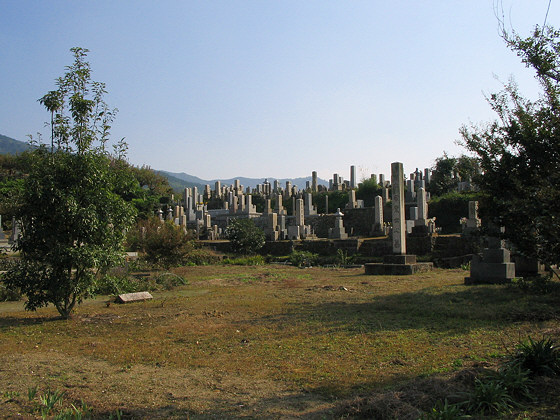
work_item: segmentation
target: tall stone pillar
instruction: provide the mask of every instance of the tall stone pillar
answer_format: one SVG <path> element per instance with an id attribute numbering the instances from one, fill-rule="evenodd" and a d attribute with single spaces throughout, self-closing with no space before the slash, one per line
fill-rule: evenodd
<path id="1" fill-rule="evenodd" d="M 350 188 L 355 189 L 353 188 L 357 188 L 356 172 L 356 168 L 353 164 L 350 168 Z"/>
<path id="2" fill-rule="evenodd" d="M 318 172 L 314 171 L 312 173 L 312 192 L 317 192 L 318 188 L 317 181 L 317 173 Z"/>
<path id="3" fill-rule="evenodd" d="M 424 188 L 420 188 L 417 192 L 417 199 L 418 215 L 418 219 L 423 220 L 425 220 L 424 221 L 428 219 L 428 208 L 427 201 L 426 192 Z"/>
<path id="4" fill-rule="evenodd" d="M 295 207 L 294 211 L 296 223 L 297 226 L 304 226 L 304 200 L 300 198 L 299 198 L 295 200 Z"/>
<path id="5" fill-rule="evenodd" d="M 381 231 L 383 228 L 383 201 L 381 196 L 376 196 L 375 199 L 374 208 L 375 212 L 374 225 L 374 231 Z"/>
<path id="6" fill-rule="evenodd" d="M 403 164 L 400 162 L 395 162 L 391 164 L 391 177 L 392 199 L 392 232 L 393 254 L 402 255 L 406 255 L 406 236 L 405 213 L 404 182 L 404 177 Z"/>

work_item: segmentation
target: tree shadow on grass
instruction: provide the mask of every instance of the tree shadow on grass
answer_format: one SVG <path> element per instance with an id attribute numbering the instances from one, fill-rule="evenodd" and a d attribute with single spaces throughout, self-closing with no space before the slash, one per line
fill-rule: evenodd
<path id="1" fill-rule="evenodd" d="M 287 311 L 283 314 L 266 318 L 266 322 L 291 323 L 320 323 L 328 325 L 335 329 L 356 332 L 396 331 L 410 329 L 422 329 L 451 334 L 461 333 L 480 328 L 499 328 L 512 323 L 522 321 L 540 321 L 560 318 L 560 295 L 533 295 L 525 294 L 513 287 L 503 286 L 477 286 L 472 288 L 440 292 L 432 287 L 418 291 L 376 296 L 367 302 L 349 302 L 345 294 L 351 292 L 335 290 L 324 293 L 338 293 L 337 299 L 324 302 L 304 305 L 298 304 L 290 304 Z"/>
<path id="2" fill-rule="evenodd" d="M 0 317 L 0 331 L 6 328 L 15 327 L 28 326 L 47 323 L 61 321 L 68 321 L 60 316 L 47 315 L 37 316 L 30 316 L 23 317 L 19 316 L 6 316 Z"/>

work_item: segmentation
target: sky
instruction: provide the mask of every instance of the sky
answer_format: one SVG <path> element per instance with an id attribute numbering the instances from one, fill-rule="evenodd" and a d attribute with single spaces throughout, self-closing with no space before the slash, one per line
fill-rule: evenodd
<path id="1" fill-rule="evenodd" d="M 120 110 L 110 132 L 115 142 L 124 137 L 129 145 L 129 163 L 175 172 L 185 172 L 207 180 L 237 177 L 294 178 L 308 176 L 314 171 L 327 181 L 335 172 L 349 180 L 351 164 L 356 166 L 359 179 L 381 173 L 389 175 L 391 162 L 404 162 L 405 173 L 432 166 L 436 157 L 466 153 L 457 143 L 462 125 L 481 124 L 496 119 L 484 96 L 499 90 L 513 76 L 525 97 L 536 97 L 539 91 L 531 70 L 526 68 L 500 37 L 497 15 L 503 16 L 506 28 L 528 37 L 536 24 L 560 25 L 560 5 L 557 0 L 472 0 L 406 1 L 256 0 L 61 1 L 0 0 L 0 133 L 24 142 L 30 134 L 51 132 L 44 126 L 50 115 L 36 100 L 55 87 L 55 81 L 72 62 L 70 47 L 88 48 L 93 80 L 107 84 L 106 103 Z"/>

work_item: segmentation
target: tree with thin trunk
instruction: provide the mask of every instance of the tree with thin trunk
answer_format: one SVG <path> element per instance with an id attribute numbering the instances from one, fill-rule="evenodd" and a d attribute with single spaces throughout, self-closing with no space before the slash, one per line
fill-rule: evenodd
<path id="1" fill-rule="evenodd" d="M 106 149 L 110 127 L 115 111 L 109 109 L 103 99 L 104 84 L 91 81 L 90 66 L 85 60 L 87 50 L 73 47 L 74 61 L 63 77 L 57 80 L 58 89 L 47 94 L 40 101 L 51 113 L 52 132 L 51 151 L 43 145 L 30 152 L 28 174 L 17 200 L 16 218 L 21 228 L 21 234 L 14 247 L 20 254 L 20 258 L 2 279 L 7 286 L 19 288 L 27 297 L 26 308 L 30 311 L 52 303 L 63 318 L 68 318 L 77 304 L 91 296 L 95 286 L 96 274 L 121 261 L 123 256 L 123 243 L 126 231 L 134 221 L 135 209 L 121 197 L 135 184 L 130 179 L 130 171 L 122 170 L 126 166 L 121 152 L 126 148 L 121 140 L 116 147 L 119 157 L 111 156 Z"/>

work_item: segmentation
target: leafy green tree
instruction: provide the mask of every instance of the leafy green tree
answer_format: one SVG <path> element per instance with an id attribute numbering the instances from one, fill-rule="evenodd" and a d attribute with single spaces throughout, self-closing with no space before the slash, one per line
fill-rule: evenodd
<path id="1" fill-rule="evenodd" d="M 370 207 L 374 206 L 375 200 L 375 196 L 381 195 L 382 191 L 382 187 L 378 184 L 376 178 L 365 179 L 360 183 L 356 192 L 356 198 L 359 199 L 364 200 L 364 204 L 366 207 Z"/>
<path id="2" fill-rule="evenodd" d="M 536 101 L 523 98 L 513 80 L 504 86 L 504 90 L 489 97 L 488 102 L 499 118 L 484 126 L 462 127 L 464 146 L 478 156 L 483 172 L 476 182 L 486 194 L 485 216 L 497 226 L 505 227 L 505 236 L 526 256 L 535 257 L 550 265 L 560 263 L 560 163 L 560 32 L 548 27 L 536 27 L 531 37 L 523 38 L 516 34 L 503 34 L 508 45 L 528 67 L 534 69 L 543 91 Z"/>
<path id="3" fill-rule="evenodd" d="M 480 167 L 476 158 L 464 155 L 457 157 L 448 156 L 445 151 L 443 156 L 436 158 L 432 171 L 431 181 L 427 186 L 427 190 L 435 196 L 441 196 L 455 191 L 460 180 L 473 180 L 480 171 Z"/>
<path id="4" fill-rule="evenodd" d="M 29 153 L 29 170 L 17 199 L 18 204 L 15 214 L 21 228 L 21 236 L 14 247 L 20 254 L 20 259 L 2 278 L 8 287 L 19 287 L 27 297 L 26 308 L 32 310 L 53 303 L 63 318 L 68 318 L 76 305 L 93 293 L 96 273 L 118 263 L 123 257 L 122 246 L 126 230 L 134 220 L 134 208 L 122 198 L 135 183 L 122 168 L 123 153 L 126 149 L 122 140 L 116 147 L 117 158 L 111 157 L 106 150 L 110 125 L 114 114 L 103 101 L 104 85 L 91 81 L 89 64 L 85 60 L 87 50 L 73 47 L 74 63 L 68 67 L 65 75 L 57 80 L 60 103 L 52 117 L 55 148 L 50 150 L 43 145 Z"/>
<path id="5" fill-rule="evenodd" d="M 251 219 L 232 219 L 229 223 L 225 233 L 231 244 L 232 248 L 236 253 L 249 254 L 254 254 L 265 245 L 265 235 L 262 229 L 257 227 Z"/>

